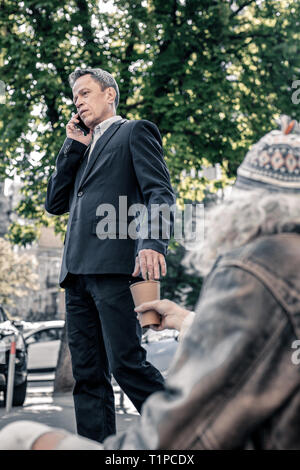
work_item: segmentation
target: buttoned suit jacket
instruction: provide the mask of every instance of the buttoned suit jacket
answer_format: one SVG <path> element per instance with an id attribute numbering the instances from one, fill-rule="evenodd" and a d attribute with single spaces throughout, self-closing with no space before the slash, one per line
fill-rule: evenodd
<path id="1" fill-rule="evenodd" d="M 45 207 L 50 214 L 59 215 L 69 212 L 69 216 L 66 235 L 59 283 L 63 287 L 68 274 L 97 274 L 110 273 L 131 274 L 134 269 L 136 255 L 141 249 L 150 248 L 166 255 L 169 240 L 173 226 L 173 212 L 170 210 L 170 219 L 164 221 L 170 229 L 159 232 L 160 236 L 152 239 L 150 225 L 148 238 L 133 238 L 128 236 L 127 229 L 130 223 L 137 220 L 135 216 L 124 217 L 125 212 L 120 210 L 119 196 L 123 196 L 122 203 L 127 202 L 127 208 L 135 204 L 143 204 L 149 210 L 152 204 L 167 205 L 170 209 L 175 203 L 175 196 L 170 181 L 170 176 L 163 155 L 161 136 L 156 125 L 147 120 L 121 120 L 113 123 L 97 141 L 89 159 L 88 155 L 90 147 L 70 138 L 66 139 L 56 159 L 56 169 L 48 183 Z M 116 224 L 114 228 L 112 211 L 105 212 L 105 203 L 115 208 Z M 112 226 L 115 234 L 109 233 Z M 104 218 L 110 223 L 105 225 Z"/>

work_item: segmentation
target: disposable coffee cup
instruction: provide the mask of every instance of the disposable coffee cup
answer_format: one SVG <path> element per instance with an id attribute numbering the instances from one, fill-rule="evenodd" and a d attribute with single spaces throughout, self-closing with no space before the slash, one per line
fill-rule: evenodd
<path id="1" fill-rule="evenodd" d="M 160 299 L 160 281 L 150 280 L 145 281 L 137 282 L 129 286 L 131 291 L 135 307 L 137 307 L 143 303 L 146 302 Z M 149 310 L 138 314 L 138 318 L 142 328 L 154 325 L 160 325 L 161 321 L 161 316 L 154 310 Z"/>

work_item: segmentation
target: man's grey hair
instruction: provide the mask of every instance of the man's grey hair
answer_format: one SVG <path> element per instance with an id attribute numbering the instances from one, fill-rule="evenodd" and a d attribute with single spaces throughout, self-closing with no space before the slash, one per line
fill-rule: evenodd
<path id="1" fill-rule="evenodd" d="M 112 75 L 108 72 L 100 68 L 87 68 L 81 69 L 77 69 L 69 75 L 69 83 L 72 88 L 76 80 L 83 75 L 90 74 L 94 80 L 100 83 L 101 89 L 104 90 L 109 87 L 113 87 L 116 90 L 115 107 L 117 109 L 119 102 L 120 94 L 118 85 L 116 81 Z"/>

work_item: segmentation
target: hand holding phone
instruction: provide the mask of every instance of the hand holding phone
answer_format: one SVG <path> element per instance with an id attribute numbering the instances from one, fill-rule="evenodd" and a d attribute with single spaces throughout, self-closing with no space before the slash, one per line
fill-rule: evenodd
<path id="1" fill-rule="evenodd" d="M 79 113 L 76 113 L 70 120 L 67 125 L 66 127 L 66 131 L 67 137 L 71 138 L 80 142 L 86 145 L 89 145 L 92 139 L 93 134 L 93 130 L 88 128 L 83 122 L 80 118 Z"/>
<path id="2" fill-rule="evenodd" d="M 91 129 L 86 126 L 79 115 L 78 116 L 78 121 L 79 121 L 76 125 L 84 134 L 85 135 L 89 134 L 91 130 Z"/>

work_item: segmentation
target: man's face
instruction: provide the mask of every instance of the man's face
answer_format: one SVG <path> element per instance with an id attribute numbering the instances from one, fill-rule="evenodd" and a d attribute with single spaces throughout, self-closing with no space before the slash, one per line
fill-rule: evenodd
<path id="1" fill-rule="evenodd" d="M 102 91 L 100 83 L 93 79 L 89 73 L 78 78 L 74 84 L 72 91 L 73 91 L 73 101 L 82 120 L 88 127 L 93 129 L 96 125 L 114 115 L 114 105 L 113 107 L 115 91 L 111 86 L 103 91 Z"/>

